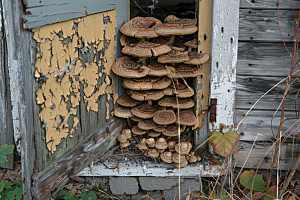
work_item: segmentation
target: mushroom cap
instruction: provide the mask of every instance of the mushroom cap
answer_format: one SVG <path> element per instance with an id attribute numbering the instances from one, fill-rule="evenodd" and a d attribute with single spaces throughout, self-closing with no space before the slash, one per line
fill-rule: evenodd
<path id="1" fill-rule="evenodd" d="M 164 24 L 159 25 L 155 28 L 155 32 L 159 35 L 167 36 L 174 35 L 184 35 L 191 34 L 197 31 L 198 29 L 197 25 L 196 27 L 197 19 L 180 19 L 173 15 L 170 15 L 166 17 L 164 21 Z"/>
<path id="2" fill-rule="evenodd" d="M 179 164 L 180 163 L 174 163 L 174 166 L 177 168 L 182 168 L 188 165 L 188 162 L 184 157 L 184 161 L 183 162 Z"/>
<path id="3" fill-rule="evenodd" d="M 164 162 L 168 163 L 172 163 L 173 162 L 172 159 L 172 153 L 168 151 L 163 152 L 160 156 L 160 157 Z"/>
<path id="4" fill-rule="evenodd" d="M 138 39 L 133 37 L 125 36 L 127 35 L 122 35 L 120 38 L 120 42 L 122 46 L 123 46 L 131 44 L 138 42 Z"/>
<path id="5" fill-rule="evenodd" d="M 169 150 L 171 148 L 175 148 L 175 146 L 176 142 L 174 141 L 170 141 L 169 140 L 168 145 Z"/>
<path id="6" fill-rule="evenodd" d="M 179 163 L 179 157 L 180 159 L 180 163 L 184 162 L 184 160 L 186 160 L 184 155 L 181 155 L 177 153 L 173 153 L 172 157 L 172 161 L 175 163 Z"/>
<path id="7" fill-rule="evenodd" d="M 189 65 L 181 63 L 175 67 L 169 68 L 170 70 L 170 74 L 169 72 L 168 77 L 173 78 L 181 78 L 196 77 L 201 74 L 202 74 L 202 69 L 197 67 L 198 66 Z"/>
<path id="8" fill-rule="evenodd" d="M 155 130 L 151 130 L 148 132 L 148 136 L 151 137 L 157 137 L 161 135 L 161 132 L 153 131 Z"/>
<path id="9" fill-rule="evenodd" d="M 123 56 L 125 57 L 118 58 L 113 64 L 112 67 L 112 71 L 116 74 L 123 77 L 133 78 L 137 78 L 144 77 L 147 75 L 150 70 L 147 66 L 144 66 L 133 61 L 127 56 Z"/>
<path id="10" fill-rule="evenodd" d="M 171 110 L 162 110 L 164 111 L 157 112 L 153 118 L 153 121 L 158 124 L 161 125 L 166 125 L 174 123 L 176 121 L 176 117 L 175 113 Z"/>
<path id="11" fill-rule="evenodd" d="M 151 49 L 153 56 L 157 56 L 168 53 L 169 52 L 172 50 L 170 46 L 169 48 L 167 41 L 166 41 L 163 39 L 159 37 L 155 38 L 153 38 L 152 37 L 151 42 L 157 45 L 151 48 Z"/>
<path id="12" fill-rule="evenodd" d="M 132 129 L 132 133 L 136 134 L 137 135 L 141 135 L 146 134 L 146 130 L 141 129 L 137 126 L 134 126 Z"/>
<path id="13" fill-rule="evenodd" d="M 117 140 L 121 143 L 125 143 L 127 141 L 127 137 L 125 133 L 122 133 L 117 136 Z"/>
<path id="14" fill-rule="evenodd" d="M 189 161 L 191 163 L 193 163 L 197 161 L 197 157 L 195 156 L 190 156 Z"/>
<path id="15" fill-rule="evenodd" d="M 209 60 L 209 54 L 207 53 L 198 53 L 193 51 L 189 51 L 191 52 L 188 52 L 189 61 L 186 61 L 183 63 L 187 64 L 198 65 L 204 63 Z"/>
<path id="16" fill-rule="evenodd" d="M 151 17 L 137 17 L 125 22 L 124 23 L 120 29 L 120 32 L 128 36 L 140 38 L 151 38 L 159 36 L 155 33 L 154 29 L 157 27 L 157 26 L 162 24 L 163 23 L 159 20 L 155 18 Z"/>
<path id="17" fill-rule="evenodd" d="M 122 132 L 122 134 L 125 134 L 127 139 L 129 139 L 133 136 L 132 135 L 131 129 L 123 129 Z"/>
<path id="18" fill-rule="evenodd" d="M 177 143 L 175 146 L 175 148 L 176 152 L 181 154 L 184 155 L 188 154 L 192 147 L 192 144 L 189 142 L 180 142 L 182 143 Z M 180 149 L 180 153 L 179 151 Z"/>
<path id="19" fill-rule="evenodd" d="M 122 53 L 129 55 L 135 56 L 138 57 L 150 57 L 152 56 L 151 47 L 155 47 L 153 46 L 155 45 L 150 42 L 146 41 L 142 41 L 140 42 L 134 43 L 129 45 L 125 45 L 122 49 Z"/>
<path id="20" fill-rule="evenodd" d="M 139 122 L 139 121 L 143 120 L 143 119 L 133 115 L 133 116 L 130 117 L 131 120 L 135 122 Z"/>
<path id="21" fill-rule="evenodd" d="M 147 154 L 149 157 L 154 158 L 158 158 L 159 157 L 159 153 L 157 149 L 153 148 L 150 148 Z"/>
<path id="22" fill-rule="evenodd" d="M 127 78 L 123 80 L 123 83 L 122 83 L 125 88 L 135 90 L 143 90 L 160 89 L 164 89 L 168 87 L 171 83 L 171 79 L 167 77 L 160 77 L 149 76 L 145 77 L 137 79 L 131 79 Z"/>
<path id="23" fill-rule="evenodd" d="M 131 108 L 119 106 L 118 106 L 114 108 L 114 115 L 121 118 L 128 118 L 132 116 L 131 109 Z"/>
<path id="24" fill-rule="evenodd" d="M 175 123 L 182 125 L 192 126 L 196 124 L 196 118 L 193 112 L 189 111 L 180 111 L 179 114 L 179 121 L 177 118 Z"/>
<path id="25" fill-rule="evenodd" d="M 142 91 L 134 90 L 130 90 L 130 92 L 129 92 L 132 98 L 139 101 L 153 100 L 157 100 L 161 99 L 164 95 L 162 91 L 163 90 L 140 90 Z"/>
<path id="26" fill-rule="evenodd" d="M 143 103 L 131 109 L 131 113 L 136 116 L 144 119 L 151 118 L 159 111 L 166 109 L 157 105 L 152 105 L 152 106 L 147 103 L 148 102 L 143 102 Z"/>
<path id="27" fill-rule="evenodd" d="M 160 138 L 156 141 L 155 147 L 158 149 L 166 149 L 167 147 L 167 141 L 163 138 L 162 137 Z"/>
<path id="28" fill-rule="evenodd" d="M 146 138 L 144 138 L 140 141 L 141 142 L 136 145 L 138 149 L 143 150 L 148 150 L 148 147 L 146 143 Z"/>
<path id="29" fill-rule="evenodd" d="M 137 126 L 142 129 L 145 130 L 150 130 L 156 128 L 157 125 L 156 124 L 153 120 L 154 119 L 143 119 L 142 121 L 138 122 Z"/>
<path id="30" fill-rule="evenodd" d="M 191 40 L 185 43 L 184 45 L 192 48 L 197 48 L 198 46 L 198 41 L 196 39 L 192 39 L 194 40 Z"/>
<path id="31" fill-rule="evenodd" d="M 120 143 L 120 147 L 122 148 L 126 148 L 126 147 L 130 146 L 130 143 L 127 139 L 126 142 L 122 143 Z"/>
<path id="32" fill-rule="evenodd" d="M 160 63 L 156 60 L 153 59 L 148 66 L 148 67 L 150 70 L 148 73 L 148 75 L 153 76 L 165 76 L 169 74 L 170 72 L 169 68 L 167 66 Z"/>
<path id="33" fill-rule="evenodd" d="M 183 109 L 192 108 L 195 104 L 195 102 L 190 98 L 178 98 L 176 101 L 176 97 L 172 96 L 164 96 L 163 98 L 158 101 L 158 105 L 165 107 L 171 107 L 175 108 L 175 109 L 179 107 L 179 109 Z M 178 100 L 178 104 L 177 102 Z"/>
<path id="34" fill-rule="evenodd" d="M 186 48 L 185 46 L 179 43 L 174 43 L 171 47 L 171 49 L 178 50 L 176 51 L 184 52 Z"/>
<path id="35" fill-rule="evenodd" d="M 158 62 L 161 63 L 181 63 L 187 61 L 189 61 L 189 57 L 187 52 L 181 52 L 174 50 L 173 50 L 168 53 L 169 54 L 162 55 L 158 57 Z"/>
<path id="36" fill-rule="evenodd" d="M 178 125 L 168 125 L 165 130 L 165 131 L 162 132 L 162 134 L 166 136 L 173 137 L 178 136 Z M 180 128 L 180 132 L 182 132 L 182 128 Z"/>
<path id="37" fill-rule="evenodd" d="M 153 129 L 153 130 L 157 132 L 161 132 L 165 131 L 165 126 L 161 125 L 157 125 L 157 127 Z"/>
<path id="38" fill-rule="evenodd" d="M 175 84 L 175 88 L 173 85 L 171 85 L 167 88 L 163 90 L 163 93 L 166 95 L 175 95 L 175 90 L 176 88 L 177 96 L 177 97 L 181 98 L 185 98 L 190 97 L 194 95 L 194 91 L 191 87 L 186 85 L 179 82 L 177 83 L 173 83 Z"/>
<path id="39" fill-rule="evenodd" d="M 146 140 L 146 144 L 147 143 L 149 147 L 154 147 L 155 145 L 155 139 L 153 138 L 149 138 Z"/>
<path id="40" fill-rule="evenodd" d="M 140 102 L 134 99 L 129 95 L 127 94 L 123 94 L 125 95 L 120 96 L 117 100 L 116 102 L 120 105 L 122 106 L 129 107 L 133 107 L 139 104 Z"/>

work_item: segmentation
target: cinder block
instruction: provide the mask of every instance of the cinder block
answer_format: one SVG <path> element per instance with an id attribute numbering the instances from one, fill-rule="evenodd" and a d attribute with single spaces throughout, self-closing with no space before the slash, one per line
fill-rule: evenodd
<path id="1" fill-rule="evenodd" d="M 139 179 L 142 191 L 143 190 L 150 191 L 159 190 L 170 189 L 174 186 L 178 185 L 178 177 L 169 178 L 159 177 L 139 177 Z"/>
<path id="2" fill-rule="evenodd" d="M 189 191 L 196 190 L 200 188 L 200 184 L 201 184 L 199 179 L 194 178 L 192 179 L 184 178 L 182 182 L 181 183 L 180 188 L 180 192 L 181 200 L 185 200 L 187 195 L 185 195 L 189 193 Z M 179 197 L 179 191 L 178 186 L 179 185 L 175 186 L 171 189 L 166 191 L 164 198 L 165 200 L 172 199 L 178 199 Z M 178 177 L 177 180 L 178 182 Z"/>
<path id="3" fill-rule="evenodd" d="M 137 194 L 139 190 L 138 182 L 136 178 L 134 177 L 109 177 L 109 183 L 112 194 L 117 195 L 121 195 L 125 193 L 125 194 L 132 195 Z"/>

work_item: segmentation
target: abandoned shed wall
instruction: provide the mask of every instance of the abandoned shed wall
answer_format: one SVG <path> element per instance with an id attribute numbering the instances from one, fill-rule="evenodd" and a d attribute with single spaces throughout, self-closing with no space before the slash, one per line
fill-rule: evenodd
<path id="1" fill-rule="evenodd" d="M 250 168 L 257 167 L 266 153 L 266 157 L 259 168 L 268 169 L 271 164 L 271 159 L 275 149 L 272 145 L 274 140 L 272 130 L 276 136 L 279 127 L 281 107 L 271 123 L 272 118 L 283 97 L 283 93 L 285 85 L 285 80 L 266 95 L 255 105 L 250 114 L 245 118 L 248 111 L 262 95 L 289 75 L 291 66 L 291 56 L 286 50 L 281 37 L 277 21 L 278 14 L 277 1 L 252 1 L 251 5 L 248 1 L 241 0 L 239 12 L 239 33 L 236 94 L 235 119 L 238 126 L 238 131 L 241 136 L 239 148 L 239 152 L 237 166 L 242 166 L 254 141 L 261 141 L 256 143 L 245 166 Z M 287 49 L 292 53 L 293 45 L 293 31 L 295 27 L 293 12 L 292 1 L 279 0 L 279 24 L 281 28 L 282 36 L 286 43 Z M 281 169 L 288 169 L 293 154 L 294 162 L 300 152 L 299 139 L 293 134 L 285 143 L 282 147 L 280 163 Z M 288 96 L 285 111 L 285 117 L 298 117 L 300 102 L 295 93 Z M 296 120 L 288 120 L 283 125 L 282 133 L 290 128 Z M 295 10 L 299 9 L 300 1 L 293 1 Z M 299 88 L 299 83 L 294 83 L 290 89 L 291 91 Z M 288 132 L 293 131 L 300 123 L 296 123 Z M 239 126 L 238 124 L 245 116 L 244 120 Z M 293 138 L 295 138 L 294 142 L 299 144 L 293 145 Z M 294 132 L 298 134 L 299 130 Z"/>

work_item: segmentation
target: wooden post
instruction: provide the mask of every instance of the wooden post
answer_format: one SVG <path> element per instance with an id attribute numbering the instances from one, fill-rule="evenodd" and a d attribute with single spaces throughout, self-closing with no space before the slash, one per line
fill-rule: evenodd
<path id="1" fill-rule="evenodd" d="M 34 111 L 34 103 L 35 95 L 33 94 L 34 76 L 33 69 L 34 57 L 35 53 L 33 53 L 34 49 L 31 42 L 32 35 L 30 31 L 23 29 L 22 19 L 23 13 L 21 1 L 13 0 L 2 0 L 4 25 L 7 43 L 7 56 L 10 79 L 14 80 L 15 84 L 14 93 L 10 95 L 17 100 L 14 106 L 18 108 L 19 127 L 20 127 L 22 139 L 21 140 L 22 148 L 21 152 L 22 162 L 23 190 L 24 194 L 24 200 L 28 200 L 31 199 L 31 177 L 33 172 L 35 160 L 34 137 L 35 134 L 34 129 L 34 119 L 33 115 Z"/>
<path id="2" fill-rule="evenodd" d="M 13 140 L 13 124 L 11 112 L 11 103 L 9 83 L 8 72 L 8 65 L 6 57 L 7 57 L 7 48 L 4 30 L 3 24 L 2 9 L 2 4 L 0 1 L 0 147 L 5 144 L 11 145 L 14 143 Z M 1 168 L 6 168 L 13 169 L 13 155 L 15 154 L 11 153 L 13 154 L 6 155 L 8 162 L 2 163 L 0 165 Z"/>
<path id="3" fill-rule="evenodd" d="M 226 1 L 218 0 L 213 1 L 212 30 L 212 39 L 211 62 L 211 79 L 210 88 L 211 98 L 217 99 L 216 112 L 216 122 L 210 124 L 210 129 L 219 129 L 219 124 L 222 123 L 229 126 L 232 130 L 234 126 L 234 109 L 235 101 L 236 69 L 237 58 L 238 40 L 239 11 L 239 0 Z"/>

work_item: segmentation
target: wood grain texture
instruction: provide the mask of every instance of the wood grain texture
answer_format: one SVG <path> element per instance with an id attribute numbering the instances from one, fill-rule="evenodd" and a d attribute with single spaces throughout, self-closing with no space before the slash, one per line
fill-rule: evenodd
<path id="1" fill-rule="evenodd" d="M 87 15 L 98 13 L 103 11 L 115 9 L 116 7 L 116 0 L 101 0 L 101 4 L 98 0 L 84 0 L 86 1 L 78 0 L 61 0 L 63 1 L 57 0 L 48 1 L 42 0 L 25 0 L 24 2 L 26 6 L 26 14 L 24 17 L 24 28 L 28 29 L 37 28 L 44 25 L 53 23 L 58 22 L 66 21 L 67 20 L 86 16 Z"/>
<path id="2" fill-rule="evenodd" d="M 41 199 L 48 199 L 52 195 L 58 192 L 64 185 L 68 180 L 70 175 L 75 175 L 90 164 L 99 156 L 106 152 L 110 148 L 111 148 L 116 141 L 116 137 L 127 124 L 125 119 L 117 118 L 113 117 L 104 125 L 98 129 L 88 136 L 73 148 L 67 152 L 59 158 L 52 164 L 46 169 L 33 177 L 34 182 L 33 187 L 33 194 L 34 198 Z"/>
<path id="3" fill-rule="evenodd" d="M 270 169 L 274 152 L 275 152 L 275 145 L 271 142 L 256 142 L 253 149 L 251 151 L 252 142 L 240 142 L 238 148 L 238 154 L 234 154 L 234 162 L 236 163 L 236 167 L 241 167 L 245 166 L 245 168 L 252 169 L 257 169 L 255 168 L 264 169 Z M 279 163 L 279 170 L 287 170 L 291 169 L 294 165 L 300 153 L 300 143 L 284 143 L 281 147 Z M 300 170 L 300 166 L 298 166 L 297 170 Z"/>
<path id="4" fill-rule="evenodd" d="M 268 42 L 282 42 L 282 40 L 278 26 L 277 21 L 277 10 L 266 10 L 244 9 L 240 9 L 239 20 L 239 40 L 242 41 Z M 281 27 L 283 38 L 286 42 L 293 42 L 293 29 L 294 25 L 293 23 L 294 19 L 292 10 L 281 10 L 279 13 L 280 18 L 279 19 L 279 23 Z"/>
<path id="5" fill-rule="evenodd" d="M 2 0 L 3 12 L 6 37 L 7 40 L 8 66 L 12 71 L 14 73 L 9 76 L 13 77 L 16 84 L 15 91 L 18 95 L 13 97 L 17 99 L 18 104 L 12 106 L 18 107 L 19 113 L 19 124 L 22 136 L 21 142 L 22 144 L 21 155 L 23 191 L 24 193 L 24 200 L 28 200 L 31 199 L 31 176 L 33 172 L 35 161 L 35 146 L 34 142 L 35 138 L 34 118 L 34 114 L 35 107 L 33 91 L 34 87 L 34 66 L 35 58 L 34 47 L 32 41 L 32 32 L 23 29 L 21 19 L 23 15 L 21 1 Z"/>
<path id="6" fill-rule="evenodd" d="M 270 141 L 270 139 L 274 138 L 272 132 L 273 128 L 274 135 L 276 134 L 279 126 L 280 118 L 280 112 L 277 113 L 274 118 L 272 124 L 272 129 L 271 128 L 271 120 L 274 114 L 274 111 L 262 110 L 253 110 L 253 112 L 246 117 L 242 122 L 239 127 L 238 132 L 241 136 L 240 141 L 254 141 L 258 134 L 257 141 Z M 286 136 L 293 131 L 296 127 L 300 125 L 300 121 L 295 119 L 291 119 L 293 120 L 288 120 L 283 123 L 282 134 L 284 134 L 286 130 L 288 132 L 283 136 Z M 235 112 L 236 118 L 236 122 L 239 123 L 241 119 L 245 116 L 248 110 L 236 109 Z M 294 117 L 296 116 L 295 112 L 285 111 L 285 118 L 290 117 Z M 294 125 L 295 121 L 297 123 Z"/>
<path id="7" fill-rule="evenodd" d="M 0 0 L 0 147 L 5 144 L 9 145 L 13 145 L 14 143 L 13 139 L 14 134 L 13 129 L 13 123 L 11 109 L 11 103 L 10 90 L 9 81 L 7 57 L 7 47 L 4 30 L 3 26 L 4 26 L 3 22 L 2 11 L 2 4 Z M 12 153 L 13 154 L 8 154 L 6 155 L 8 162 L 0 163 L 0 168 L 4 168 L 13 169 L 14 154 Z"/>
<path id="8" fill-rule="evenodd" d="M 291 58 L 289 54 L 284 47 L 283 43 L 265 43 L 243 42 L 239 42 L 238 47 L 237 75 L 246 75 L 261 76 L 284 77 L 288 75 L 290 70 L 291 64 Z M 293 50 L 293 44 L 288 43 L 287 47 L 290 52 Z"/>
<path id="9" fill-rule="evenodd" d="M 284 79 L 281 77 L 275 77 L 253 76 L 237 76 L 237 94 L 236 109 L 250 109 L 259 98 L 276 84 Z M 271 110 L 275 111 L 280 104 L 282 100 L 285 86 L 285 81 L 284 81 L 276 87 L 261 99 L 256 105 L 253 109 L 267 110 Z M 297 97 L 297 93 L 293 93 L 288 95 L 285 109 L 287 111 L 299 111 L 300 98 Z M 295 83 L 290 86 L 290 91 L 296 90 L 300 87 L 300 83 Z"/>
<path id="10" fill-rule="evenodd" d="M 235 90 L 236 74 L 237 51 L 238 47 L 238 39 L 239 17 L 239 0 L 223 2 L 221 0 L 213 1 L 212 36 L 211 64 L 210 89 L 211 98 L 216 98 L 217 100 L 216 123 L 209 125 L 211 125 L 210 129 L 218 129 L 220 123 L 226 124 L 231 128 L 234 126 L 233 122 Z"/>
<path id="11" fill-rule="evenodd" d="M 277 9 L 277 0 L 255 0 L 253 1 L 249 0 L 249 2 L 248 2 L 245 0 L 240 0 L 240 8 L 260 9 Z M 292 10 L 293 8 L 293 4 L 294 2 L 294 7 L 296 11 L 298 7 L 299 9 L 300 4 L 300 0 L 279 0 L 279 4 L 280 10 Z M 249 3 L 250 1 L 251 3 L 251 4 Z"/>

